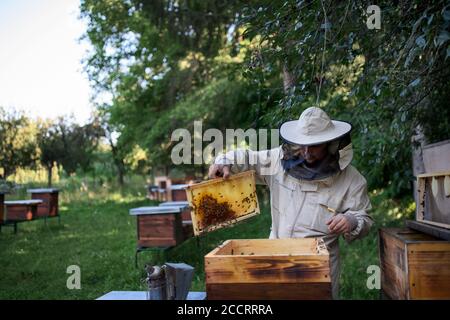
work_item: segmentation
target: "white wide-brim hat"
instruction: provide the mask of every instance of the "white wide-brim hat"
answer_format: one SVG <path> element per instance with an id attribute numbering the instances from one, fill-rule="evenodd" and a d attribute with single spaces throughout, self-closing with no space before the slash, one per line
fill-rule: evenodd
<path id="1" fill-rule="evenodd" d="M 328 115 L 321 108 L 315 107 L 310 107 L 303 111 L 298 120 L 288 121 L 283 123 L 280 128 L 280 135 L 283 140 L 289 143 L 303 145 L 313 145 L 325 143 L 339 138 L 350 132 L 352 127 L 349 123 L 330 119 Z"/>

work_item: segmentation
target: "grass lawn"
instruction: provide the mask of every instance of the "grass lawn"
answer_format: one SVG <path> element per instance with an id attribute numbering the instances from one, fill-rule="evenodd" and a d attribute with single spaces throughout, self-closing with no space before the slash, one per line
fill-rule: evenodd
<path id="1" fill-rule="evenodd" d="M 269 233 L 270 219 L 267 197 L 261 192 L 262 214 L 230 228 L 219 230 L 203 236 L 199 239 L 191 238 L 180 245 L 163 253 L 143 252 L 139 255 L 139 268 L 134 267 L 134 256 L 136 244 L 136 218 L 128 215 L 130 208 L 153 204 L 145 198 L 144 189 L 140 184 L 121 192 L 113 188 L 101 188 L 97 189 L 66 187 L 60 197 L 61 224 L 55 219 L 50 219 L 45 226 L 43 219 L 19 224 L 18 234 L 14 235 L 11 228 L 3 228 L 0 237 L 0 264 L 2 271 L 0 282 L 0 299 L 94 299 L 110 291 L 117 290 L 145 290 L 141 281 L 144 277 L 143 268 L 145 262 L 151 261 L 155 263 L 172 262 L 186 262 L 196 269 L 191 291 L 204 291 L 203 256 L 225 240 L 235 238 L 267 238 Z M 342 266 L 341 285 L 341 297 L 347 299 L 376 299 L 380 296 L 378 290 L 369 290 L 366 286 L 367 275 L 366 270 L 369 265 L 378 264 L 377 234 L 376 229 L 381 226 L 400 226 L 405 218 L 411 218 L 415 207 L 410 198 L 399 201 L 387 200 L 383 192 L 372 194 L 373 216 L 377 223 L 368 237 L 348 245 L 342 240 L 341 247 Z M 66 286 L 68 275 L 66 271 L 69 265 L 78 265 L 81 270 L 81 290 L 69 290 Z M 27 197 L 23 192 L 7 198 L 10 199 Z"/>

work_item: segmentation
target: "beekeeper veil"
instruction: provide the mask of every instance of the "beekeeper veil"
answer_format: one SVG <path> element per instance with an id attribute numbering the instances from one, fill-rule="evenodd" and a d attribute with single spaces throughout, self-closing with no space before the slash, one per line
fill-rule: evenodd
<path id="1" fill-rule="evenodd" d="M 350 134 L 351 126 L 349 123 L 330 119 L 328 115 L 320 108 L 314 107 L 310 107 L 303 112 L 298 120 L 288 121 L 282 124 L 280 128 L 280 135 L 283 141 L 282 148 L 283 152 L 282 165 L 285 171 L 294 178 L 309 180 L 321 180 L 336 174 L 349 165 L 352 159 L 353 153 Z M 300 146 L 312 146 L 327 143 L 327 155 L 315 166 L 308 166 L 305 160 L 298 152 Z"/>

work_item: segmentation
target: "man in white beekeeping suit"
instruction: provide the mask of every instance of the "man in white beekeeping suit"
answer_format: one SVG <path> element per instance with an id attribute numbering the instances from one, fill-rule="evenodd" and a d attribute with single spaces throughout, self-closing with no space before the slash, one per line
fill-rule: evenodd
<path id="1" fill-rule="evenodd" d="M 265 184 L 269 187 L 270 193 L 272 224 L 270 235 L 272 239 L 285 238 L 323 237 L 330 254 L 330 261 L 333 299 L 337 299 L 339 290 L 339 248 L 338 239 L 341 234 L 348 243 L 368 234 L 374 220 L 367 214 L 371 207 L 367 191 L 367 184 L 365 179 L 351 164 L 353 153 L 350 135 L 351 125 L 345 122 L 332 120 L 321 108 L 311 107 L 303 112 L 298 120 L 286 121 L 280 128 L 280 135 L 283 142 L 281 146 L 271 150 L 255 151 L 239 149 L 218 155 L 209 170 L 209 178 L 221 177 L 228 178 L 230 174 L 248 170 L 255 170 L 258 183 Z"/>

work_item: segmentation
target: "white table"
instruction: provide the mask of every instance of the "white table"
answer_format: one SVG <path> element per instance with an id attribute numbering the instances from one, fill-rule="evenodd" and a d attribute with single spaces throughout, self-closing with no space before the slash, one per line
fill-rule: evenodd
<path id="1" fill-rule="evenodd" d="M 145 291 L 112 291 L 96 299 L 97 300 L 147 300 L 147 292 Z M 192 292 L 192 291 L 188 293 L 187 300 L 205 300 L 206 298 L 206 293 L 204 292 Z"/>

